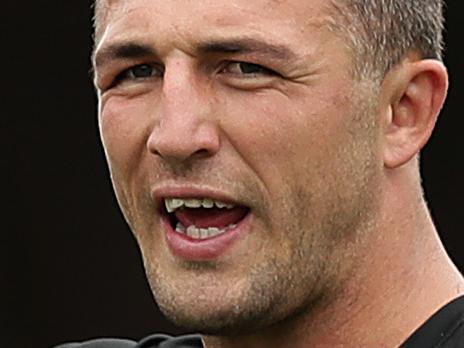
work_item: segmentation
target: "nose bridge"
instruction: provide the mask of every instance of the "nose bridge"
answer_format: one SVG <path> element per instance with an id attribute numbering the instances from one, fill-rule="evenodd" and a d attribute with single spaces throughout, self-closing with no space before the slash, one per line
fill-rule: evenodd
<path id="1" fill-rule="evenodd" d="M 183 161 L 198 153 L 213 155 L 219 148 L 219 135 L 213 117 L 207 87 L 192 64 L 186 59 L 178 59 L 165 65 L 160 105 L 157 116 L 158 120 L 149 138 L 147 145 L 150 152 L 170 160 Z"/>
<path id="2" fill-rule="evenodd" d="M 201 91 L 200 83 L 198 78 L 190 65 L 183 62 L 175 61 L 170 67 L 166 67 L 163 83 L 162 96 L 162 108 L 163 116 L 160 122 L 179 122 L 179 126 L 190 127 L 195 125 L 206 117 L 207 109 L 207 102 L 203 96 L 205 91 Z"/>

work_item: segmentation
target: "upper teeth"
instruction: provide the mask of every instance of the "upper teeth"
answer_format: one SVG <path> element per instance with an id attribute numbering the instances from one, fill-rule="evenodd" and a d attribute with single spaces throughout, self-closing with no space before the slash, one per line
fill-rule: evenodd
<path id="1" fill-rule="evenodd" d="M 168 213 L 171 213 L 178 209 L 182 207 L 195 208 L 212 208 L 215 206 L 219 208 L 223 208 L 232 209 L 234 205 L 215 200 L 208 198 L 199 198 L 201 199 L 193 198 L 184 199 L 180 198 L 165 198 L 165 205 Z"/>

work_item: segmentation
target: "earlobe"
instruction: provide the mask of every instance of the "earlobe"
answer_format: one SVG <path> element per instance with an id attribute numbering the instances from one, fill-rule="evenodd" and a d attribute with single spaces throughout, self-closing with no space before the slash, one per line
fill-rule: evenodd
<path id="1" fill-rule="evenodd" d="M 422 148 L 427 142 L 430 137 L 447 94 L 448 78 L 446 69 L 441 62 L 434 60 L 421 60 L 417 61 L 407 61 L 388 73 L 385 79 L 388 87 L 383 92 L 389 94 L 389 100 L 385 117 L 385 132 L 384 165 L 391 169 L 401 166 L 411 160 Z"/>

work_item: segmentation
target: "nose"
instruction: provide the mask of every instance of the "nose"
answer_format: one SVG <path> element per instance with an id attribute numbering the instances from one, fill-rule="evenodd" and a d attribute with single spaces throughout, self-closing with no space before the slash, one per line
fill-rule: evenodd
<path id="1" fill-rule="evenodd" d="M 211 91 L 207 83 L 202 84 L 189 67 L 177 64 L 171 69 L 166 68 L 163 79 L 162 93 L 158 110 L 157 121 L 150 134 L 147 143 L 147 147 L 150 153 L 156 155 L 173 164 L 181 163 L 199 157 L 211 157 L 218 152 L 220 144 L 219 130 L 213 114 Z"/>

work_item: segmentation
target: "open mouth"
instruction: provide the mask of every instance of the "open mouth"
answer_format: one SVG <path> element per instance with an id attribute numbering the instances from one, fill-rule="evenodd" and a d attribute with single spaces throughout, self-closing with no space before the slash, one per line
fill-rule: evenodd
<path id="1" fill-rule="evenodd" d="M 249 213 L 250 209 L 245 206 L 220 201 L 209 198 L 164 198 L 164 211 L 168 218 L 172 228 L 176 232 L 187 236 L 196 240 L 204 240 L 216 237 L 236 228 L 245 218 Z"/>

